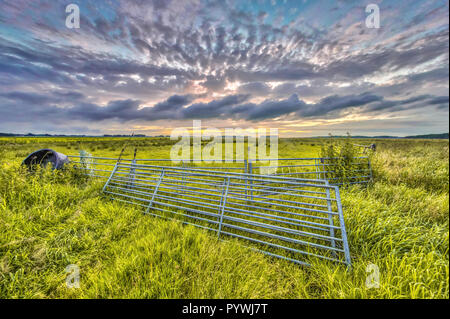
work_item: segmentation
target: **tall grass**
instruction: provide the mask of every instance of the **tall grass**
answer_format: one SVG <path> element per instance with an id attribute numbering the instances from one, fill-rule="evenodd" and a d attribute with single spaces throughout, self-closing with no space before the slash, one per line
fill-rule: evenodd
<path id="1" fill-rule="evenodd" d="M 353 264 L 352 272 L 334 263 L 315 261 L 312 267 L 306 268 L 281 260 L 270 258 L 242 247 L 234 240 L 227 242 L 218 241 L 216 236 L 193 227 L 145 216 L 138 208 L 112 201 L 101 193 L 102 181 L 87 180 L 71 169 L 55 172 L 44 170 L 31 174 L 19 167 L 20 162 L 29 150 L 37 149 L 36 145 L 29 145 L 26 140 L 2 139 L 4 159 L 0 161 L 0 297 L 5 298 L 449 298 L 449 219 L 448 184 L 448 142 L 396 141 L 378 141 L 378 150 L 374 157 L 374 183 L 367 187 L 349 187 L 342 191 L 345 218 Z M 293 139 L 280 142 L 280 156 L 304 156 L 304 152 L 319 154 L 321 141 L 315 140 Z M 67 288 L 65 267 L 73 263 L 80 267 L 80 288 Z M 366 288 L 367 266 L 371 263 L 376 264 L 380 271 L 380 288 Z M 76 139 L 49 140 L 58 151 L 70 144 L 77 143 Z M 148 153 L 168 154 L 171 146 L 149 146 Z M 109 149 L 109 142 L 100 139 L 97 144 L 104 145 Z M 119 142 L 111 138 L 111 147 Z M 80 143 L 88 144 L 86 140 L 80 139 Z M 38 138 L 37 143 L 46 144 Z M 97 142 L 88 140 L 94 146 Z"/>
<path id="2" fill-rule="evenodd" d="M 320 153 L 324 166 L 324 178 L 325 178 L 331 181 L 335 184 L 348 184 L 356 181 L 354 176 L 366 175 L 360 171 L 366 167 L 361 166 L 362 160 L 358 159 L 358 158 L 363 156 L 362 149 L 355 145 L 349 134 L 346 139 L 336 139 L 330 136 L 330 140 L 323 143 L 321 147 Z"/>

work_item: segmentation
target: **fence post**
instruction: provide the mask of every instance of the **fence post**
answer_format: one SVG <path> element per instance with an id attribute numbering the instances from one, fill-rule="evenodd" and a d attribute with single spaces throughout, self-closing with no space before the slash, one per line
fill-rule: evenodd
<path id="1" fill-rule="evenodd" d="M 83 151 L 85 150 L 80 150 L 79 152 L 80 156 L 80 160 L 81 166 L 85 173 L 86 173 L 87 169 L 87 166 L 85 160 L 85 156 L 87 152 Z"/>
<path id="2" fill-rule="evenodd" d="M 342 206 L 340 194 L 338 186 L 335 186 L 335 191 L 337 203 L 339 220 L 340 225 L 341 235 L 343 241 L 343 245 L 345 256 L 346 262 L 349 268 L 351 268 L 351 258 L 349 249 L 347 236 L 346 232 L 344 219 Z"/>
<path id="3" fill-rule="evenodd" d="M 230 177 L 228 176 L 224 190 L 222 193 L 221 207 L 220 208 L 221 210 L 219 223 L 218 234 L 218 238 L 220 238 L 220 234 L 222 226 L 223 220 L 224 210 L 226 205 L 228 192 L 229 185 L 230 181 Z"/>
<path id="4" fill-rule="evenodd" d="M 370 181 L 373 181 L 373 175 L 371 162 L 369 156 L 368 158 L 368 165 L 370 177 Z"/>
<path id="5" fill-rule="evenodd" d="M 94 172 L 95 166 L 94 162 L 95 163 L 91 154 L 84 150 L 80 150 L 79 152 L 80 156 L 80 161 L 81 169 L 83 170 L 83 174 L 89 176 L 95 175 Z M 93 160 L 92 161 L 92 163 L 89 162 L 89 159 Z"/>
<path id="6" fill-rule="evenodd" d="M 160 185 L 165 173 L 164 168 L 162 168 L 162 169 L 159 180 L 155 186 L 154 193 L 153 191 L 152 197 L 147 208 L 145 212 L 145 214 L 147 214 L 152 206 L 154 199 Z"/>
<path id="7" fill-rule="evenodd" d="M 333 248 L 336 248 L 336 244 L 334 239 L 335 235 L 334 229 L 332 226 L 334 226 L 333 216 L 332 213 L 332 209 L 331 194 L 329 186 L 329 182 L 328 179 L 325 183 L 326 188 L 327 206 L 329 214 L 328 215 L 329 225 L 331 226 L 329 231 L 330 235 L 333 239 L 331 240 L 331 244 Z M 334 250 L 333 253 L 334 257 L 336 254 L 336 253 Z"/>

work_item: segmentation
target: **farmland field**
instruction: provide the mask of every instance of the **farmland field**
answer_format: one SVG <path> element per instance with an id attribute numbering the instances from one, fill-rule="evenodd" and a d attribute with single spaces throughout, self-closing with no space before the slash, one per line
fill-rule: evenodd
<path id="1" fill-rule="evenodd" d="M 342 200 L 353 266 L 351 272 L 341 265 L 318 261 L 311 267 L 302 267 L 282 260 L 274 259 L 240 246 L 236 241 L 220 242 L 216 236 L 196 228 L 143 215 L 138 207 L 111 201 L 102 194 L 103 181 L 82 178 L 72 170 L 54 173 L 48 172 L 32 175 L 20 168 L 20 163 L 30 152 L 42 148 L 51 148 L 61 153 L 76 155 L 81 148 L 96 156 L 117 157 L 124 143 L 124 138 L 0 138 L 1 157 L 0 162 L 0 297 L 5 298 L 449 298 L 449 140 L 364 140 L 357 143 L 377 143 L 377 151 L 373 156 L 374 182 L 367 187 L 355 186 L 341 190 Z M 138 147 L 138 158 L 169 158 L 172 142 L 166 138 L 135 138 L 123 155 L 131 159 L 134 147 Z M 323 139 L 280 139 L 278 157 L 318 157 Z M 72 263 L 80 267 L 80 288 L 67 289 L 65 268 Z M 368 264 L 375 264 L 379 269 L 379 288 L 366 286 Z"/>

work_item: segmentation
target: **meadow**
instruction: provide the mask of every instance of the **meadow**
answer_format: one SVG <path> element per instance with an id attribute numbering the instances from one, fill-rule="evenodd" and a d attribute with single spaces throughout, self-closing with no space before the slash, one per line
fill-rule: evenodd
<path id="1" fill-rule="evenodd" d="M 345 266 L 319 261 L 311 267 L 304 267 L 285 261 L 271 258 L 243 247 L 234 240 L 223 242 L 213 235 L 200 229 L 143 215 L 142 209 L 107 199 L 101 192 L 104 181 L 85 178 L 74 170 L 28 174 L 19 164 L 32 151 L 42 148 L 51 148 L 62 153 L 76 155 L 81 148 L 96 156 L 117 157 L 126 138 L 55 138 L 21 137 L 17 138 L 0 138 L 0 298 L 7 298 L 449 298 L 449 140 L 422 140 L 388 139 L 355 141 L 355 143 L 377 143 L 377 150 L 372 159 L 374 179 L 368 187 L 354 186 L 343 189 L 341 194 L 353 265 L 350 272 Z M 169 158 L 172 141 L 162 138 L 133 138 L 123 156 L 127 158 L 133 157 L 134 146 L 138 148 L 137 158 Z M 325 139 L 280 139 L 279 157 L 317 157 Z M 80 288 L 67 288 L 65 267 L 74 263 L 80 267 Z M 379 288 L 367 287 L 368 267 L 371 263 L 379 267 Z"/>

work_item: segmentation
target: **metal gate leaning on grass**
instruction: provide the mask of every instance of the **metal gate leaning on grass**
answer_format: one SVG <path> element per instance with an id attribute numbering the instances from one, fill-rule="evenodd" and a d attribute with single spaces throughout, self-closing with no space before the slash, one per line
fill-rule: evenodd
<path id="1" fill-rule="evenodd" d="M 102 191 L 115 200 L 142 206 L 146 213 L 153 216 L 176 220 L 215 232 L 220 240 L 235 238 L 251 245 L 247 247 L 274 257 L 285 259 L 299 264 L 310 265 L 315 260 L 320 259 L 342 263 L 350 266 L 351 262 L 338 186 L 329 185 L 328 181 L 290 178 L 216 171 L 208 171 L 189 168 L 181 168 L 117 162 L 114 167 Z"/>

